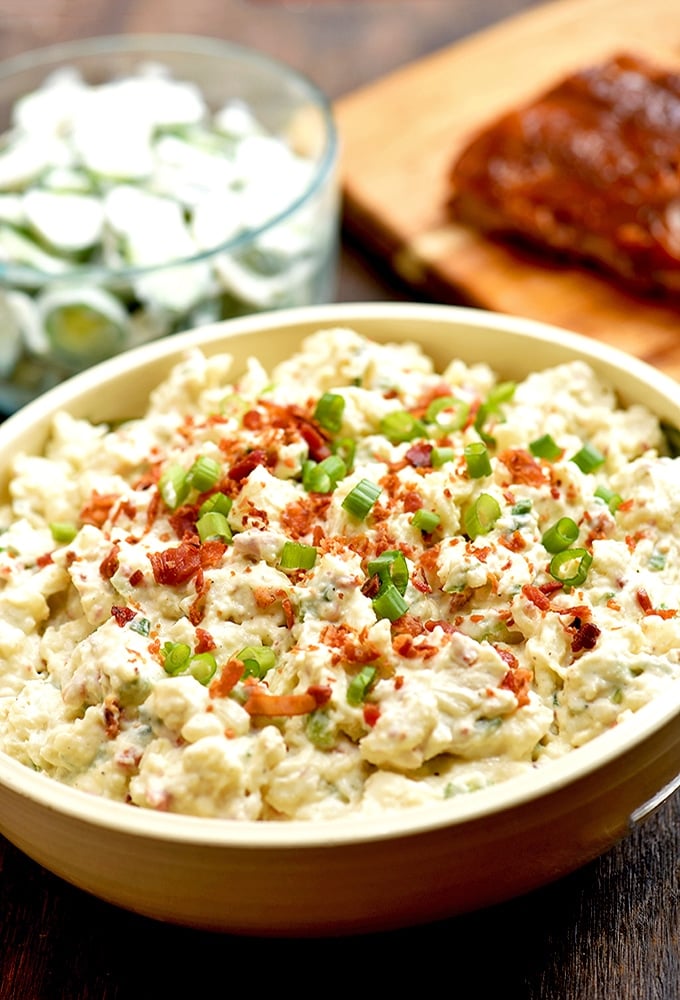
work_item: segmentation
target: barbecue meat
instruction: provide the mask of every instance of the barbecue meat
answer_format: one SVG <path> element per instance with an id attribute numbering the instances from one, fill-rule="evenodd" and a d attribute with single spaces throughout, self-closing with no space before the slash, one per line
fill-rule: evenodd
<path id="1" fill-rule="evenodd" d="M 452 189 L 451 210 L 455 219 L 501 239 L 518 239 L 578 261 L 595 264 L 640 290 L 680 295 L 680 73 L 660 68 L 634 55 L 621 54 L 600 65 L 574 73 L 527 106 L 511 111 L 475 137 L 453 165 L 451 175 Z"/>

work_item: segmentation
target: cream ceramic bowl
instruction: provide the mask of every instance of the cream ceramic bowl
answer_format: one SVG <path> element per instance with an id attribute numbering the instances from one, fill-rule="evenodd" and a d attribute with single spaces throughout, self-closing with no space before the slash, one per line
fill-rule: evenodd
<path id="1" fill-rule="evenodd" d="M 199 928 L 260 936 L 325 935 L 387 930 L 459 914 L 513 897 L 556 879 L 596 857 L 626 835 L 676 787 L 680 763 L 680 688 L 639 711 L 633 718 L 535 774 L 434 806 L 372 819 L 258 824 L 156 813 L 101 799 L 62 785 L 0 754 L 0 832 L 31 858 L 74 885 L 116 905 L 147 916 Z M 531 370 L 581 357 L 617 386 L 623 403 L 644 402 L 666 421 L 680 426 L 680 400 L 676 383 L 633 358 L 585 338 L 530 321 L 456 307 L 400 304 L 360 304 L 310 307 L 238 319 L 150 344 L 83 372 L 27 406 L 0 427 L 0 491 L 6 488 L 9 461 L 18 451 L 40 452 L 52 416 L 59 408 L 99 421 L 142 413 L 150 390 L 190 345 L 200 345 L 207 353 L 229 350 L 239 362 L 255 353 L 269 366 L 289 355 L 305 335 L 323 327 L 345 325 L 379 340 L 416 339 L 441 366 L 455 355 L 468 362 L 487 360 L 504 378 L 520 378 Z"/>

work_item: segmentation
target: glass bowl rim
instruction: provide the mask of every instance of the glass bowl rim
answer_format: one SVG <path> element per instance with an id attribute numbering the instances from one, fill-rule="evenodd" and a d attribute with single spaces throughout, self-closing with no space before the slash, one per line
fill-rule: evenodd
<path id="1" fill-rule="evenodd" d="M 51 67 L 56 70 L 70 59 L 101 54 L 135 54 L 153 56 L 154 50 L 182 53 L 187 55 L 221 57 L 235 56 L 273 70 L 298 84 L 321 113 L 324 126 L 325 144 L 313 176 L 304 191 L 285 208 L 261 224 L 210 248 L 191 255 L 160 264 L 114 268 L 84 265 L 56 275 L 27 265 L 0 261 L 0 284 L 38 287 L 46 284 L 65 285 L 76 282 L 91 283 L 127 282 L 141 276 L 205 262 L 218 254 L 234 252 L 248 246 L 261 235 L 276 228 L 297 213 L 323 186 L 334 170 L 339 154 L 339 138 L 331 100 L 317 84 L 302 71 L 269 54 L 230 40 L 177 32 L 173 33 L 124 33 L 86 37 L 33 49 L 0 61 L 0 84 L 21 72 Z"/>

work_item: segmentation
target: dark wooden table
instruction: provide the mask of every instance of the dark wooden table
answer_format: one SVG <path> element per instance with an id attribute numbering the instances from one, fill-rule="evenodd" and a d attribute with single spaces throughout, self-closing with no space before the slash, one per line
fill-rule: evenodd
<path id="1" fill-rule="evenodd" d="M 352 939 L 266 941 L 197 932 L 154 922 L 93 899 L 48 873 L 0 838 L 0 1000 L 123 1000 L 206 996 L 211 988 L 221 997 L 242 989 L 253 993 L 298 991 L 325 994 L 332 983 L 345 994 L 381 994 L 395 986 L 423 993 L 443 989 L 446 995 L 556 1000 L 676 1000 L 680 997 L 680 915 L 678 865 L 680 854 L 680 796 L 675 795 L 613 850 L 581 870 L 526 897 L 481 912 L 426 927 Z M 520 0 L 191 0 L 11 0 L 2 0 L 0 7 L 0 57 L 70 38 L 125 32 L 186 32 L 224 38 L 255 46 L 300 68 L 335 98 L 395 68 L 533 4 Z M 342 300 L 403 299 L 413 295 L 345 238 L 337 297 Z M 418 872 L 404 872 L 404 879 L 417 879 Z"/>

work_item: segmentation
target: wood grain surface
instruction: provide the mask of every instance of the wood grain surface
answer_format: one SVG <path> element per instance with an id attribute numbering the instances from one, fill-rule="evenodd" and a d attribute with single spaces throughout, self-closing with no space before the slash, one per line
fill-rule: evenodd
<path id="1" fill-rule="evenodd" d="M 347 95 L 336 103 L 343 142 L 343 181 L 347 225 L 368 248 L 386 258 L 406 282 L 439 301 L 466 301 L 478 306 L 550 322 L 623 348 L 677 377 L 680 373 L 680 309 L 646 300 L 583 268 L 554 266 L 539 255 L 520 255 L 449 219 L 446 209 L 449 167 L 471 134 L 504 111 L 527 101 L 567 73 L 622 50 L 644 53 L 660 64 L 680 67 L 680 6 L 676 0 L 556 0 L 514 16 Z"/>
<path id="2" fill-rule="evenodd" d="M 461 918 L 399 932 L 348 939 L 311 941 L 243 939 L 168 926 L 113 908 L 60 881 L 0 837 L 0 1000 L 127 1000 L 225 995 L 245 989 L 255 995 L 294 990 L 371 992 L 467 994 L 506 1000 L 680 1000 L 680 796 L 675 793 L 613 849 L 579 871 L 521 899 Z M 2 0 L 0 12 L 0 57 L 68 38 L 129 31 L 182 31 L 230 39 L 255 46 L 302 68 L 338 100 L 421 62 L 470 36 L 519 12 L 542 8 L 536 0 L 216 0 L 88 0 Z M 433 297 L 429 289 L 397 274 L 390 259 L 346 229 L 336 297 L 343 301 Z M 457 95 L 461 114 L 470 92 L 467 87 Z M 404 871 L 403 879 L 418 880 L 418 871 Z M 668 0 L 671 12 L 678 10 L 678 0 Z"/>

